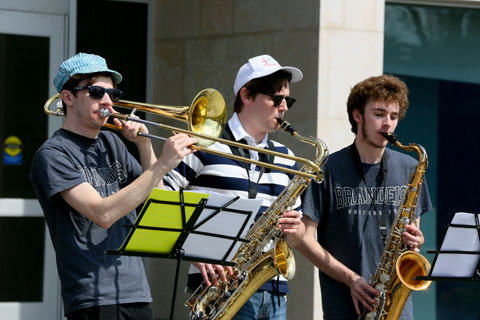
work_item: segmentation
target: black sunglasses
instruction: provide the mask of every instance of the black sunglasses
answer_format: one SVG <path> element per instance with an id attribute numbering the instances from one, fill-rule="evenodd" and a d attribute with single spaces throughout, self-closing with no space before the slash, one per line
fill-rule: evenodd
<path id="1" fill-rule="evenodd" d="M 99 86 L 78 86 L 73 88 L 74 91 L 79 91 L 81 90 L 88 89 L 90 97 L 96 100 L 98 100 L 102 99 L 105 94 L 106 93 L 107 93 L 112 101 L 113 102 L 118 102 L 121 97 L 122 93 L 122 91 L 118 89 L 109 89 Z"/>
<path id="2" fill-rule="evenodd" d="M 297 101 L 296 100 L 295 98 L 281 95 L 277 95 L 265 93 L 262 93 L 272 98 L 274 106 L 277 107 L 279 107 L 283 100 L 284 99 L 285 99 L 288 109 L 292 108 L 293 104 Z"/>

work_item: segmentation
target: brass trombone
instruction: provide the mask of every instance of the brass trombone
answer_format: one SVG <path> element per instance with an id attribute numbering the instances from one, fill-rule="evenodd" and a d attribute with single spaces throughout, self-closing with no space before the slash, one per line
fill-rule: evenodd
<path id="1" fill-rule="evenodd" d="M 105 117 L 109 116 L 126 121 L 132 121 L 154 126 L 176 133 L 184 133 L 198 138 L 198 143 L 189 147 L 193 149 L 243 162 L 300 176 L 318 181 L 323 179 L 322 170 L 313 161 L 295 156 L 251 146 L 236 142 L 219 138 L 223 132 L 227 119 L 227 114 L 225 101 L 221 93 L 214 89 L 209 88 L 201 91 L 197 94 L 190 106 L 170 106 L 158 105 L 122 100 L 115 102 L 114 106 L 132 108 L 132 113 L 137 110 L 159 115 L 183 122 L 188 123 L 188 130 L 146 120 L 131 117 L 131 114 L 111 113 L 105 109 L 101 111 L 101 115 Z M 295 170 L 264 162 L 238 156 L 210 149 L 207 147 L 216 142 L 250 150 L 295 161 L 309 165 L 312 169 L 312 173 Z M 51 105 L 61 97 L 58 93 L 48 99 L 44 105 L 44 112 L 48 115 L 64 117 L 63 106 L 59 100 L 56 111 L 50 109 Z M 294 136 L 298 134 L 288 122 L 278 119 L 281 128 Z M 139 132 L 138 134 L 153 139 L 159 139 L 164 140 L 164 138 Z M 106 124 L 107 127 L 119 130 L 117 126 L 110 124 Z"/>
<path id="2" fill-rule="evenodd" d="M 220 92 L 214 89 L 204 89 L 197 94 L 190 106 L 162 106 L 144 103 L 122 100 L 114 103 L 115 106 L 134 109 L 174 119 L 188 124 L 189 131 L 217 137 L 221 135 L 226 122 L 227 113 L 225 101 Z M 48 115 L 64 117 L 63 106 L 58 100 L 56 112 L 50 109 L 52 103 L 61 97 L 58 93 L 46 101 L 44 108 L 44 112 Z M 215 142 L 208 140 L 200 140 L 197 145 L 207 147 Z M 122 129 L 108 122 L 105 127 L 118 130 Z M 126 120 L 124 117 L 114 116 L 115 117 Z M 104 113 L 105 118 L 111 115 Z M 139 122 L 134 119 L 127 119 L 129 120 Z M 150 135 L 149 138 L 156 138 Z M 153 124 L 158 126 L 157 122 Z"/>

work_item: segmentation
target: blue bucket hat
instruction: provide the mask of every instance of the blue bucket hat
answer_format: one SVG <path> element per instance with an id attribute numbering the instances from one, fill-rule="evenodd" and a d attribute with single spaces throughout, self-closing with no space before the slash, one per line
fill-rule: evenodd
<path id="1" fill-rule="evenodd" d="M 116 71 L 112 70 L 107 67 L 106 60 L 100 56 L 92 54 L 79 53 L 64 61 L 61 65 L 56 76 L 55 77 L 53 82 L 58 92 L 61 91 L 63 86 L 67 80 L 71 77 L 76 74 L 87 74 L 103 72 L 107 72 L 111 74 L 113 82 L 116 84 L 120 83 L 122 79 L 122 75 Z"/>

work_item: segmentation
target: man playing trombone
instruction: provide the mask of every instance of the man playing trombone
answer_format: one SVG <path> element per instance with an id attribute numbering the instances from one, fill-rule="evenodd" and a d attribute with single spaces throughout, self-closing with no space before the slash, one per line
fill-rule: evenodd
<path id="1" fill-rule="evenodd" d="M 61 96 L 65 118 L 63 126 L 39 148 L 34 158 L 31 175 L 31 179 L 43 210 L 55 250 L 65 314 L 68 319 L 154 319 L 150 304 L 152 300 L 141 257 L 105 255 L 108 249 L 120 247 L 129 230 L 123 225 L 133 224 L 136 218 L 136 208 L 148 197 L 153 187 L 162 186 L 162 178 L 170 170 L 176 167 L 184 156 L 194 151 L 186 147 L 198 141 L 184 134 L 173 135 L 165 142 L 161 156 L 156 159 L 150 139 L 138 136 L 138 131 L 147 133 L 146 127 L 130 120 L 122 124 L 119 119 L 114 119 L 115 125 L 124 127 L 122 131 L 125 137 L 136 144 L 140 157 L 140 165 L 114 133 L 100 130 L 108 120 L 99 113 L 104 108 L 113 113 L 112 103 L 119 99 L 122 92 L 115 87 L 123 79 L 119 73 L 108 68 L 104 59 L 96 55 L 80 53 L 62 63 L 54 80 L 54 84 Z"/>
<path id="2" fill-rule="evenodd" d="M 223 133 L 224 139 L 238 142 L 287 154 L 293 154 L 288 148 L 277 142 L 269 140 L 268 134 L 276 131 L 280 128 L 277 119 L 282 119 L 287 111 L 292 108 L 295 101 L 290 95 L 290 83 L 300 81 L 303 75 L 299 69 L 291 67 L 283 67 L 274 59 L 266 54 L 252 58 L 240 68 L 235 81 L 234 90 L 236 97 L 234 105 L 234 113 Z M 291 180 L 291 175 L 252 164 L 247 164 L 197 150 L 195 154 L 187 155 L 175 170 L 167 174 L 164 180 L 165 186 L 171 189 L 207 190 L 247 198 L 260 198 L 264 201 L 256 217 L 260 216 L 274 201 Z M 286 279 L 276 277 L 263 285 L 257 292 L 253 294 L 233 319 L 286 319 L 286 299 L 285 295 L 289 292 Z M 218 284 L 218 278 L 226 282 L 226 274 L 222 266 L 195 262 L 191 268 L 187 286 L 194 291 L 204 281 L 208 286 Z M 209 148 L 222 152 L 271 163 L 293 169 L 297 169 L 295 161 L 275 156 L 270 156 L 254 151 L 216 143 Z M 298 210 L 301 201 L 297 201 L 293 210 L 285 212 L 279 220 L 279 225 L 290 244 L 295 244 L 303 234 L 304 229 Z M 227 268 L 227 272 L 231 274 L 231 269 Z"/>

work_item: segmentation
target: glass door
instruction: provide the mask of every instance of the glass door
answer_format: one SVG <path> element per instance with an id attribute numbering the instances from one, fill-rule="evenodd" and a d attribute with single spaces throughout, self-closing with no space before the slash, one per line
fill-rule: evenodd
<path id="1" fill-rule="evenodd" d="M 61 319 L 62 311 L 54 253 L 41 210 L 28 177 L 35 152 L 51 133 L 61 125 L 61 119 L 50 119 L 42 112 L 43 104 L 54 91 L 52 80 L 65 52 L 64 40 L 65 24 L 65 16 L 52 15 L 0 10 L 0 138 L 2 149 L 0 168 L 0 271 L 3 279 L 0 283 L 0 318 L 16 320 L 45 319 Z"/>

